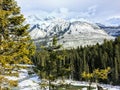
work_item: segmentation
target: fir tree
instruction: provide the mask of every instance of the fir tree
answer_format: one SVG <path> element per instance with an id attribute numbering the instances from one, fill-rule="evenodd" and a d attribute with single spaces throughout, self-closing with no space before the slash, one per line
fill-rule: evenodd
<path id="1" fill-rule="evenodd" d="M 3 0 L 2 2 L 1 0 L 0 21 L 0 50 L 1 48 L 0 53 L 1 60 L 4 60 L 0 62 L 2 63 L 3 65 L 5 60 L 6 61 L 10 64 L 11 63 L 24 62 L 28 62 L 29 60 L 28 55 L 34 54 L 33 53 L 34 47 L 31 46 L 33 45 L 32 42 L 31 43 L 30 38 L 27 31 L 26 31 L 29 27 L 28 23 L 27 25 L 23 24 L 25 19 L 23 15 L 21 14 L 20 13 L 20 9 L 17 5 L 17 3 L 13 0 Z"/>
<path id="2" fill-rule="evenodd" d="M 4 69 L 4 72 L 2 73 L 0 73 L 0 75 L 5 74 L 7 72 L 7 73 L 14 69 L 15 68 L 11 66 L 16 64 L 25 63 L 31 63 L 30 58 L 29 60 L 29 56 L 33 54 L 35 48 L 34 48 L 33 44 L 30 39 L 30 35 L 29 37 L 27 30 L 29 29 L 29 25 L 28 24 L 24 24 L 25 19 L 23 15 L 20 12 L 20 7 L 18 7 L 16 2 L 13 0 L 0 0 L 0 68 L 1 66 L 3 71 Z M 9 66 L 9 71 L 6 71 L 8 68 Z"/>
<path id="3" fill-rule="evenodd" d="M 67 51 L 61 50 L 60 49 L 61 45 L 57 45 L 57 39 L 55 36 L 52 41 L 52 45 L 47 47 L 42 46 L 40 51 L 38 53 L 37 52 L 35 56 L 37 56 L 37 58 L 33 57 L 32 59 L 34 63 L 37 67 L 36 71 L 39 75 L 43 81 L 42 81 L 40 85 L 44 87 L 49 86 L 49 90 L 56 88 L 58 87 L 53 86 L 55 85 L 50 82 L 52 82 L 59 78 L 60 79 L 61 77 L 61 80 L 65 80 L 63 79 L 67 76 L 69 76 L 70 70 L 69 63 L 68 65 L 66 60 L 65 62 L 66 52 Z M 45 79 L 49 82 L 47 84 L 43 79 Z"/>

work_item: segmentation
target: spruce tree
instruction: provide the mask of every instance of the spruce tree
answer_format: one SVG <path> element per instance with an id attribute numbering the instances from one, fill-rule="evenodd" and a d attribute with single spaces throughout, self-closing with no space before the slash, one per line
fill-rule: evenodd
<path id="1" fill-rule="evenodd" d="M 0 2 L 1 3 L 0 6 L 1 7 L 0 14 L 0 57 L 2 61 L 1 62 L 3 65 L 4 63 L 5 62 L 10 64 L 14 63 L 23 62 L 21 63 L 28 62 L 29 62 L 28 54 L 29 55 L 33 54 L 34 48 L 32 45 L 33 45 L 31 41 L 30 40 L 30 36 L 28 34 L 27 30 L 29 27 L 29 25 L 28 24 L 24 24 L 25 19 L 23 15 L 21 14 L 20 13 L 20 7 L 18 7 L 16 2 L 13 0 L 4 0 Z"/>
<path id="2" fill-rule="evenodd" d="M 0 67 L 3 69 L 0 69 L 1 70 L 5 72 L 2 72 L 0 71 L 1 72 L 0 75 L 2 75 L 9 72 L 12 72 L 10 71 L 6 71 L 6 69 L 8 70 L 9 67 L 9 70 L 11 70 L 15 68 L 11 66 L 16 64 L 25 63 L 30 63 L 30 61 L 29 56 L 33 54 L 34 50 L 34 48 L 33 44 L 30 39 L 30 36 L 28 34 L 27 29 L 29 29 L 29 25 L 24 23 L 25 19 L 23 15 L 20 12 L 20 7 L 18 7 L 16 2 L 13 0 L 0 0 Z"/>
<path id="3" fill-rule="evenodd" d="M 56 81 L 57 79 L 61 79 L 62 82 L 60 82 L 60 85 L 64 83 L 62 83 L 64 80 L 64 78 L 68 77 L 70 72 L 70 66 L 65 59 L 67 54 L 65 50 L 62 50 L 61 45 L 58 45 L 57 42 L 57 37 L 53 37 L 52 44 L 52 45 L 47 47 L 41 46 L 40 52 L 39 50 L 32 59 L 34 64 L 38 67 L 35 68 L 35 70 L 39 75 L 41 79 L 42 80 L 40 84 L 41 88 L 43 88 L 47 86 L 49 86 L 49 90 L 57 89 L 58 87 L 53 84 L 52 82 Z M 48 83 L 45 82 L 49 81 L 48 82 Z"/>

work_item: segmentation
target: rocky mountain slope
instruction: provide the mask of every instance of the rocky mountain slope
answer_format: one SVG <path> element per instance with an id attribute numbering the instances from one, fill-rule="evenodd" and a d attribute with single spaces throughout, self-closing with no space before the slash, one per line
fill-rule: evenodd
<path id="1" fill-rule="evenodd" d="M 46 45 L 50 45 L 52 40 L 53 36 L 57 36 L 58 40 L 58 43 L 63 45 L 64 48 L 74 48 L 72 47 L 76 48 L 78 46 L 92 45 L 98 43 L 102 43 L 104 39 L 109 39 L 107 40 L 115 39 L 111 36 L 110 36 L 102 29 L 96 24 L 80 21 L 72 21 L 59 18 L 54 17 L 40 18 L 36 16 L 32 16 L 27 19 L 27 23 L 30 23 L 31 27 L 31 29 L 29 31 L 30 35 L 36 44 L 40 46 L 39 44 L 41 43 Z"/>

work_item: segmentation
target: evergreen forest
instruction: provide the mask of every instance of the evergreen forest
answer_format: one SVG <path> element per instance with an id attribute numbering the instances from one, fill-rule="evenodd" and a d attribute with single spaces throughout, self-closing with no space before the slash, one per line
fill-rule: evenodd
<path id="1" fill-rule="evenodd" d="M 101 83 L 116 84 L 120 84 L 120 37 L 117 37 L 114 41 L 110 40 L 111 41 L 104 40 L 104 43 L 102 44 L 98 44 L 91 46 L 79 47 L 75 49 L 74 48 L 69 50 L 60 50 L 62 49 L 57 50 L 52 48 L 52 47 L 41 49 L 41 50 L 36 52 L 36 53 L 32 58 L 33 63 L 37 66 L 37 70 L 36 70 L 38 74 L 39 74 L 41 78 L 50 78 L 54 77 L 54 79 L 64 78 L 65 79 L 70 79 L 79 81 L 82 80 L 87 80 L 83 78 L 82 78 L 81 74 L 84 72 L 91 73 L 96 69 L 105 69 L 108 67 L 110 67 L 111 68 L 108 74 L 108 78 L 105 80 L 99 79 L 97 80 Z M 94 82 L 95 82 L 95 79 L 91 80 Z M 51 78 L 50 80 L 52 80 Z"/>

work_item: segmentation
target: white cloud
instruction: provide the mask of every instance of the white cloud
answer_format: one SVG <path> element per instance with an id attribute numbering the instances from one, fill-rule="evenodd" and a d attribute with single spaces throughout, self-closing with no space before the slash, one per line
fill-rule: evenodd
<path id="1" fill-rule="evenodd" d="M 101 0 L 16 0 L 21 8 L 23 14 L 27 15 L 30 14 L 41 14 L 42 16 L 49 15 L 53 15 L 53 14 L 57 16 L 57 15 L 63 17 L 71 17 L 76 16 L 80 18 L 84 18 L 88 19 L 89 18 L 90 20 L 94 20 L 95 22 L 95 20 L 99 22 L 99 21 L 103 22 L 104 19 L 106 19 L 111 16 L 120 16 L 120 0 L 103 0 L 105 1 Z"/>
<path id="2" fill-rule="evenodd" d="M 88 14 L 91 15 L 95 15 L 96 14 L 97 6 L 95 5 L 88 8 Z"/>

